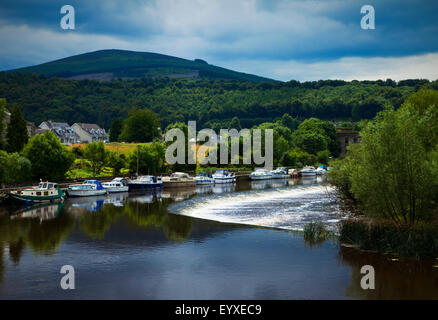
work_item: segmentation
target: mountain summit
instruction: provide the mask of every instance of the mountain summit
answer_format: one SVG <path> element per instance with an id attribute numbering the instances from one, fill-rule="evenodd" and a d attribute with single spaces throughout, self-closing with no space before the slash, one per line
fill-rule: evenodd
<path id="1" fill-rule="evenodd" d="M 274 81 L 271 79 L 265 78 L 254 75 L 230 70 L 212 65 L 201 59 L 189 60 L 161 54 L 146 52 L 140 52 L 110 49 L 81 54 L 33 66 L 11 70 L 7 72 L 28 73 L 34 73 L 49 76 L 53 76 L 72 79 L 86 79 L 109 80 L 116 78 L 126 79 L 146 77 L 155 78 L 165 77 L 174 78 L 195 78 L 228 79 L 255 82 Z"/>

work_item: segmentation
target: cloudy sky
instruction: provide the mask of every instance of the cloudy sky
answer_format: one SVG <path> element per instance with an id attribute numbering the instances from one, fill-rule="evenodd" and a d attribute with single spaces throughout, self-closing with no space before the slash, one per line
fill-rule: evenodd
<path id="1" fill-rule="evenodd" d="M 202 58 L 210 63 L 228 68 L 281 80 L 358 79 L 387 79 L 426 78 L 434 80 L 438 78 L 438 1 L 429 0 L 248 0 L 100 0 L 1 0 L 0 5 L 0 71 L 37 64 L 72 55 L 103 49 L 122 49 L 163 53 L 189 59 Z M 75 30 L 64 30 L 60 27 L 61 7 L 68 4 L 75 8 Z M 360 22 L 363 15 L 360 10 L 363 5 L 372 5 L 375 10 L 375 30 L 361 30 Z"/>

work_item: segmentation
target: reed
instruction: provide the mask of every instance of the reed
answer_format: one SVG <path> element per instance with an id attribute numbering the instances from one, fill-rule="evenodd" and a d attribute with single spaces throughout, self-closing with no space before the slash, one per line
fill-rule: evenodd
<path id="1" fill-rule="evenodd" d="M 325 227 L 325 226 L 322 222 L 318 221 L 311 221 L 304 226 L 304 239 L 307 243 L 311 244 L 315 244 L 320 243 L 324 241 L 333 236 L 333 233 Z"/>
<path id="2" fill-rule="evenodd" d="M 434 224 L 397 225 L 389 221 L 380 221 L 365 219 L 351 219 L 341 221 L 339 241 L 343 244 L 355 245 L 361 249 L 380 252 L 397 254 L 401 256 L 419 258 L 433 258 L 438 257 L 438 226 Z"/>

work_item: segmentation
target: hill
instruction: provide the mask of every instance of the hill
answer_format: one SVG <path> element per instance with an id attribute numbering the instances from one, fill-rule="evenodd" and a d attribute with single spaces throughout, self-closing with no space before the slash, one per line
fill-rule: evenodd
<path id="1" fill-rule="evenodd" d="M 110 80 L 115 78 L 128 79 L 147 77 L 152 78 L 168 77 L 169 78 L 202 78 L 235 80 L 252 82 L 256 83 L 274 80 L 253 75 L 234 71 L 212 65 L 201 59 L 189 60 L 161 54 L 146 52 L 138 52 L 112 49 L 110 50 L 102 50 L 73 56 L 33 66 L 11 70 L 7 72 L 30 74 L 28 73 L 33 73 L 50 77 L 54 76 L 64 78 L 80 80 L 84 79 L 105 80 Z"/>
<path id="2" fill-rule="evenodd" d="M 126 118 L 132 108 L 149 108 L 159 116 L 162 128 L 177 121 L 197 120 L 199 128 L 206 127 L 215 129 L 228 127 L 233 117 L 238 116 L 242 127 L 249 128 L 260 123 L 280 118 L 286 113 L 301 119 L 312 117 L 330 120 L 371 118 L 386 105 L 400 106 L 408 95 L 423 87 L 438 89 L 438 81 L 430 82 L 426 80 L 405 80 L 397 82 L 391 80 L 361 81 L 324 80 L 312 82 L 270 82 L 256 83 L 233 80 L 146 78 L 127 80 L 96 81 L 88 80 L 67 80 L 54 77 L 50 78 L 34 74 L 0 73 L 0 97 L 7 99 L 7 108 L 11 109 L 15 103 L 20 107 L 26 120 L 40 124 L 43 120 L 65 121 L 71 124 L 75 122 L 87 122 L 96 123 L 108 129 L 115 117 Z"/>

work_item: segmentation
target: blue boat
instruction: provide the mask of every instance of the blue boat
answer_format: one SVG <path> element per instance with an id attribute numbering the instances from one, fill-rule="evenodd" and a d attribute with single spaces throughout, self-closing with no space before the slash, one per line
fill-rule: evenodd
<path id="1" fill-rule="evenodd" d="M 135 179 L 128 182 L 129 191 L 138 190 L 153 189 L 158 188 L 162 188 L 163 186 L 161 179 L 161 178 L 153 176 L 147 175 L 149 176 L 140 176 Z"/>

